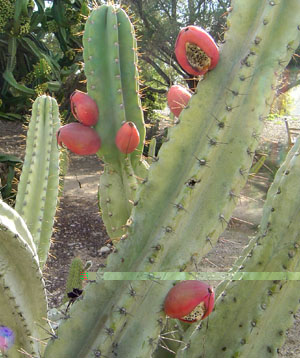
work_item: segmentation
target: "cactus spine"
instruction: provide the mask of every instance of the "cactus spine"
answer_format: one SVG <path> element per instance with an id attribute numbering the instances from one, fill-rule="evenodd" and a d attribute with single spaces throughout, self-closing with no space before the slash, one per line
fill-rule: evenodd
<path id="1" fill-rule="evenodd" d="M 300 34 L 297 14 L 300 10 L 300 3 L 296 1 L 236 0 L 228 22 L 228 31 L 218 67 L 199 83 L 197 91 L 179 117 L 180 123 L 171 131 L 169 141 L 160 149 L 159 160 L 152 163 L 147 178 L 141 182 L 137 191 L 136 201 L 126 225 L 129 229 L 117 247 L 117 251 L 109 257 L 106 271 L 132 272 L 137 271 L 171 271 L 188 268 L 192 257 L 201 258 L 208 250 L 208 240 L 214 244 L 225 227 L 235 204 L 234 197 L 238 195 L 245 182 L 262 124 L 263 117 L 267 114 L 274 92 L 275 79 L 283 68 L 282 64 L 289 61 L 292 54 L 291 48 L 298 47 Z M 159 335 L 165 322 L 161 309 L 164 298 L 172 283 L 140 282 L 113 282 L 101 281 L 100 275 L 98 281 L 87 286 L 83 300 L 74 304 L 70 311 L 70 318 L 60 325 L 57 332 L 59 339 L 51 341 L 46 349 L 45 358 L 56 356 L 88 357 L 117 356 L 124 358 L 142 358 L 150 356 L 159 344 Z M 84 39 L 85 51 L 84 55 L 89 94 L 101 107 L 110 106 L 110 111 L 105 112 L 96 127 L 105 144 L 99 153 L 108 164 L 103 189 L 110 188 L 109 173 L 119 175 L 124 187 L 118 188 L 123 201 L 121 210 L 112 202 L 111 216 L 126 217 L 127 201 L 132 199 L 129 189 L 124 184 L 136 178 L 127 174 L 124 168 L 124 157 L 113 148 L 113 139 L 117 128 L 125 117 L 126 113 L 122 96 L 124 92 L 120 71 L 123 51 L 122 32 L 123 11 L 111 5 L 105 5 L 94 10 L 87 22 Z M 129 157 L 128 172 L 137 174 L 135 151 Z M 131 48 L 124 53 L 131 54 L 131 63 L 127 63 L 128 68 L 134 68 L 134 53 Z M 122 234 L 121 222 L 115 221 L 118 235 Z M 106 203 L 110 203 L 110 195 L 100 193 Z M 218 356 L 218 347 L 211 356 Z M 110 97 L 101 96 L 108 92 Z"/>
<path id="2" fill-rule="evenodd" d="M 39 260 L 42 268 L 46 260 L 48 253 L 56 209 L 59 186 L 59 151 L 56 141 L 56 133 L 60 125 L 58 106 L 55 99 L 45 95 L 37 98 L 33 104 L 32 113 L 29 125 L 26 146 L 26 153 L 19 185 L 15 208 L 25 221 L 34 239 L 35 244 L 37 247 Z"/>

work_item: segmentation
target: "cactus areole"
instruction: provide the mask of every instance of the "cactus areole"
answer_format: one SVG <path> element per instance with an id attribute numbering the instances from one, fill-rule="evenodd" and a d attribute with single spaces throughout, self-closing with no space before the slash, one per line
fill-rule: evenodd
<path id="1" fill-rule="evenodd" d="M 188 73 L 195 76 L 204 75 L 209 70 L 213 69 L 217 65 L 219 58 L 219 50 L 212 37 L 204 30 L 200 27 L 196 26 L 187 26 L 180 31 L 175 44 L 175 54 L 178 62 L 183 69 Z"/>
<path id="2" fill-rule="evenodd" d="M 77 90 L 73 92 L 70 98 L 71 104 L 71 109 L 72 113 L 77 120 L 83 124 L 87 126 L 94 126 L 98 121 L 99 112 L 98 111 L 98 107 L 96 103 L 90 96 L 83 92 Z"/>
<path id="3" fill-rule="evenodd" d="M 118 131 L 116 135 L 115 140 L 116 145 L 121 152 L 127 154 L 132 153 L 137 147 L 139 143 L 140 139 L 139 133 L 137 129 L 137 128 L 133 122 L 125 122 Z"/>
<path id="4" fill-rule="evenodd" d="M 214 293 L 212 288 L 204 282 L 198 281 L 182 281 L 176 285 L 171 289 L 166 297 L 164 304 L 164 309 L 167 316 L 191 323 L 204 319 L 212 312 L 214 304 Z"/>
<path id="5" fill-rule="evenodd" d="M 192 95 L 191 94 L 187 89 L 182 86 L 178 85 L 174 85 L 170 87 L 170 88 L 167 95 L 167 101 L 171 112 L 177 117 L 179 117 L 180 113 L 181 113 L 182 109 L 186 107 Z"/>
<path id="6" fill-rule="evenodd" d="M 57 135 L 57 141 L 60 146 L 64 145 L 71 151 L 76 154 L 81 155 L 88 155 L 97 153 L 101 146 L 101 140 L 96 131 L 92 128 L 86 126 L 80 123 L 70 123 L 63 126 L 58 130 Z"/>

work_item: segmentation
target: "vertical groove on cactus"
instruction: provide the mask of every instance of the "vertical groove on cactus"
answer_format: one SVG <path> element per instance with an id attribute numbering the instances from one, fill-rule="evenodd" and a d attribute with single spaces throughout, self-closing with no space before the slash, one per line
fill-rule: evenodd
<path id="1" fill-rule="evenodd" d="M 56 100 L 48 96 L 42 96 L 37 98 L 33 105 L 32 115 L 29 126 L 26 144 L 26 151 L 25 158 L 17 194 L 15 208 L 23 217 L 33 237 L 36 244 L 41 265 L 45 263 L 50 245 L 50 240 L 57 203 L 57 199 L 59 187 L 59 152 L 56 141 L 56 133 L 60 125 L 58 107 Z"/>
<path id="2" fill-rule="evenodd" d="M 192 333 L 193 329 L 189 329 L 186 333 L 185 338 L 191 336 L 190 347 L 186 352 L 180 351 L 179 357 L 184 357 L 197 358 L 203 349 L 197 344 L 205 335 L 205 352 L 209 356 L 216 351 L 220 351 L 220 357 L 230 357 L 235 356 L 253 358 L 263 354 L 267 358 L 277 356 L 277 349 L 284 343 L 284 333 L 293 321 L 293 314 L 299 306 L 300 281 L 272 281 L 254 280 L 252 281 L 234 281 L 220 285 L 219 294 L 214 313 L 210 315 L 210 324 L 208 328 L 203 327 L 201 331 Z M 258 234 L 249 244 L 243 256 L 239 260 L 239 271 L 252 272 L 257 276 L 257 272 L 298 272 L 300 268 L 300 244 L 299 237 L 300 225 L 299 221 L 300 189 L 299 179 L 300 173 L 300 138 L 295 145 L 278 171 L 272 185 L 269 189 Z M 231 333 L 221 337 L 215 334 L 226 322 L 231 328 Z M 223 346 L 227 347 L 226 351 L 222 352 Z M 285 203 L 289 203 L 288 208 Z"/>
<path id="3" fill-rule="evenodd" d="M 19 357 L 20 353 L 16 350 L 23 348 L 29 353 L 36 356 L 45 349 L 44 347 L 38 340 L 45 336 L 43 328 L 50 330 L 46 320 L 47 314 L 47 306 L 44 283 L 32 237 L 24 222 L 17 212 L 0 200 L 0 308 L 0 320 L 1 324 L 9 327 L 14 331 L 16 338 L 15 344 L 9 351 L 9 357 Z"/>

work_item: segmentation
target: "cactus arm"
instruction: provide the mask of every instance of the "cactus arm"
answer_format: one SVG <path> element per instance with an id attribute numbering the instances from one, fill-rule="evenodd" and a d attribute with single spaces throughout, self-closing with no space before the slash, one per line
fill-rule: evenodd
<path id="1" fill-rule="evenodd" d="M 299 306 L 299 295 L 300 283 L 296 281 L 255 281 L 234 281 L 222 286 L 223 292 L 219 295 L 214 313 L 210 317 L 209 328 L 197 332 L 190 329 L 186 332 L 185 341 L 191 336 L 190 342 L 191 346 L 186 352 L 182 351 L 177 357 L 197 357 L 202 349 L 197 343 L 204 334 L 208 343 L 204 348 L 208 356 L 216 351 L 220 351 L 220 357 L 255 357 L 261 354 L 272 357 L 277 356 L 277 349 L 284 343 L 284 333 L 293 321 L 293 314 Z M 254 272 L 257 276 L 257 272 L 297 272 L 300 268 L 299 234 L 300 230 L 299 216 L 300 194 L 299 176 L 300 172 L 300 138 L 295 145 L 278 171 L 273 183 L 268 192 L 260 228 L 258 235 L 249 244 L 249 248 L 245 252 L 239 271 Z M 216 333 L 225 323 L 231 327 L 230 334 L 221 337 Z M 288 212 L 285 203 L 289 203 Z M 223 352 L 221 347 L 228 347 Z"/>
<path id="2" fill-rule="evenodd" d="M 41 343 L 33 338 L 40 339 L 46 335 L 42 328 L 51 329 L 43 318 L 47 318 L 47 304 L 45 296 L 45 289 L 41 271 L 39 267 L 38 258 L 34 246 L 32 237 L 24 222 L 17 212 L 0 200 L 0 292 L 0 323 L 10 328 L 16 333 L 16 342 L 9 352 L 9 357 L 18 357 L 21 355 L 16 350 L 23 348 L 29 353 L 36 355 L 44 349 Z"/>
<path id="3" fill-rule="evenodd" d="M 56 142 L 56 132 L 60 126 L 59 119 L 58 106 L 55 100 L 48 96 L 42 96 L 37 98 L 33 105 L 32 115 L 29 126 L 26 144 L 26 151 L 24 163 L 17 194 L 15 208 L 23 217 L 33 237 L 38 250 L 38 254 L 41 266 L 43 266 L 47 258 L 54 219 L 56 209 L 59 186 L 59 152 Z"/>
<path id="4" fill-rule="evenodd" d="M 190 259 L 195 256 L 199 259 L 211 249 L 211 243 L 215 244 L 219 236 L 224 229 L 236 203 L 235 199 L 245 183 L 252 160 L 252 155 L 257 145 L 257 138 L 262 128 L 262 119 L 268 112 L 270 100 L 274 93 L 274 73 L 279 74 L 282 69 L 282 61 L 287 64 L 291 56 L 290 43 L 296 48 L 299 42 L 298 18 L 293 16 L 294 6 L 299 9 L 299 2 L 291 3 L 278 2 L 274 7 L 267 1 L 248 2 L 240 1 L 234 3 L 233 10 L 229 21 L 230 27 L 218 67 L 199 83 L 196 94 L 192 97 L 187 108 L 182 111 L 179 124 L 171 130 L 169 142 L 165 143 L 160 152 L 158 161 L 152 164 L 147 181 L 142 186 L 138 194 L 138 205 L 134 207 L 131 216 L 132 225 L 128 230 L 128 239 L 118 247 L 118 253 L 108 258 L 108 271 L 163 271 L 183 269 Z M 163 249 L 157 252 L 153 249 L 158 243 Z M 151 253 L 155 254 L 152 263 L 148 263 Z M 204 159 L 206 165 L 201 165 L 198 159 Z M 229 89 L 240 94 L 235 96 Z M 185 250 L 181 249 L 183 241 L 185 245 Z M 125 264 L 120 258 L 126 257 Z M 178 205 L 185 209 L 180 211 Z"/>

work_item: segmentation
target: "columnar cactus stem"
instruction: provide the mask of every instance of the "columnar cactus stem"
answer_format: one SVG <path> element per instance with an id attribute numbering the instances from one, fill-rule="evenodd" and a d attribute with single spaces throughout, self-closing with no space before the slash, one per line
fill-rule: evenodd
<path id="1" fill-rule="evenodd" d="M 26 144 L 26 151 L 25 158 L 18 188 L 15 207 L 25 221 L 33 237 L 38 250 L 38 254 L 41 266 L 43 266 L 47 258 L 50 242 L 56 209 L 59 186 L 59 151 L 56 141 L 56 133 L 60 125 L 58 106 L 55 99 L 45 95 L 37 98 L 33 105 L 32 114 L 30 121 L 29 126 Z"/>
<path id="2" fill-rule="evenodd" d="M 45 349 L 40 340 L 45 334 L 44 329 L 51 330 L 46 320 L 47 316 L 47 306 L 44 283 L 39 266 L 39 261 L 33 239 L 25 223 L 18 213 L 0 200 L 0 308 L 0 324 L 8 327 L 14 331 L 15 335 L 15 343 L 8 353 L 8 358 L 17 358 L 21 356 L 18 350 L 23 349 L 34 356 L 38 356 Z"/>
<path id="3" fill-rule="evenodd" d="M 196 358 L 203 350 L 209 356 L 218 351 L 220 357 L 256 357 L 262 355 L 267 358 L 277 356 L 277 351 L 284 341 L 285 331 L 293 321 L 293 315 L 299 306 L 300 283 L 296 281 L 254 281 L 234 281 L 227 284 L 221 284 L 222 291 L 218 288 L 219 296 L 216 305 L 215 312 L 211 313 L 209 326 L 194 331 L 191 327 L 185 334 L 184 341 L 189 343 L 189 349 L 179 350 L 178 357 Z M 298 219 L 300 200 L 300 138 L 297 142 L 284 163 L 277 173 L 274 181 L 268 193 L 259 232 L 249 245 L 243 256 L 243 260 L 239 259 L 239 271 L 253 272 L 256 278 L 259 272 L 298 272 L 300 268 L 300 243 L 299 239 L 300 223 Z M 225 335 L 215 334 L 224 326 L 224 322 L 230 326 L 230 332 Z M 203 339 L 206 343 L 203 348 L 197 343 Z"/>
<path id="4" fill-rule="evenodd" d="M 144 177 L 148 165 L 141 160 L 145 135 L 145 130 L 141 105 L 139 97 L 137 62 L 136 50 L 137 46 L 133 28 L 126 13 L 120 8 L 108 5 L 103 5 L 93 11 L 86 24 L 83 40 L 84 50 L 85 72 L 88 82 L 88 93 L 97 103 L 100 113 L 99 120 L 95 128 L 101 138 L 102 144 L 98 154 L 109 166 L 105 173 L 106 177 L 100 179 L 100 186 L 103 191 L 107 185 L 119 184 L 112 188 L 121 203 L 112 200 L 109 206 L 101 199 L 108 200 L 112 191 L 107 194 L 100 195 L 101 200 L 100 204 L 103 215 L 103 220 L 109 233 L 112 238 L 119 238 L 124 232 L 121 226 L 125 225 L 132 209 L 128 210 L 128 201 L 134 201 L 135 191 L 132 186 L 137 187 L 138 183 L 133 175 Z M 122 154 L 115 145 L 115 136 L 124 121 L 131 121 L 136 125 L 140 136 L 140 142 L 137 148 L 130 154 Z M 110 178 L 109 173 L 115 176 Z"/>

